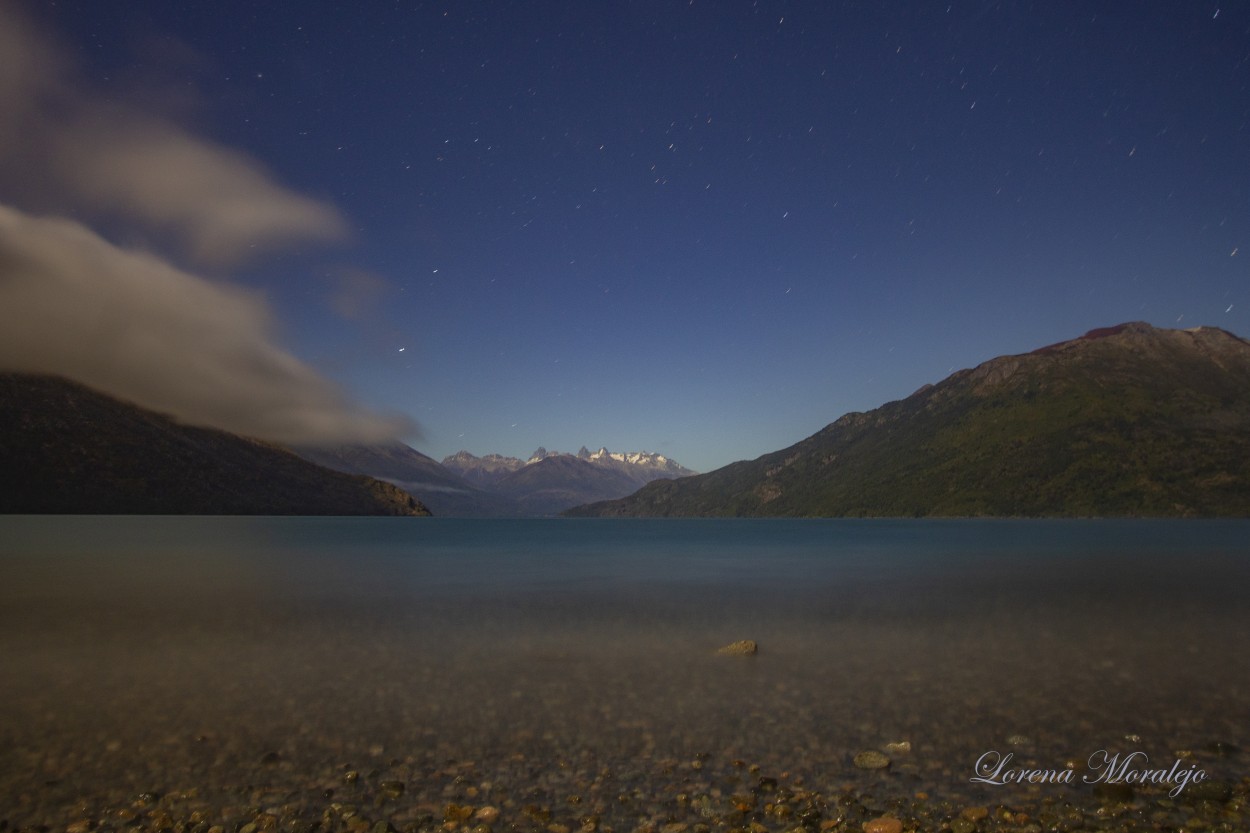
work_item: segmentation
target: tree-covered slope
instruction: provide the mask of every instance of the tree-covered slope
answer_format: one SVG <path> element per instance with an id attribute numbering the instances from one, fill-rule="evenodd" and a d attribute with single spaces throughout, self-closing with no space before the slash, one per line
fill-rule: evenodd
<path id="1" fill-rule="evenodd" d="M 1022 355 L 999 357 L 867 413 L 851 413 L 790 448 L 696 477 L 652 483 L 626 499 L 576 508 L 568 514 L 635 516 L 1250 516 L 1250 343 L 1220 329 L 1166 330 L 1133 323 L 1092 331 L 1083 337 Z"/>
<path id="2" fill-rule="evenodd" d="M 0 374 L 0 513 L 149 514 L 384 515 L 429 515 L 427 508 L 398 488 L 374 479 L 329 471 L 278 447 L 215 430 L 191 427 L 60 378 L 25 374 Z"/>

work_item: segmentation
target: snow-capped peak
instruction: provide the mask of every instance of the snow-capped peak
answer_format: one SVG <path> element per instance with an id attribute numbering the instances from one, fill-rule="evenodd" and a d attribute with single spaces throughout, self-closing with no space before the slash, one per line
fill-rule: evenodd
<path id="1" fill-rule="evenodd" d="M 630 470 L 680 477 L 695 473 L 662 455 L 645 451 L 635 452 L 610 452 L 605 446 L 592 453 L 583 445 L 575 455 L 539 447 L 525 460 L 503 457 L 494 453 L 478 459 L 464 450 L 446 459 L 443 464 L 452 464 L 454 468 L 478 465 L 484 463 L 513 469 L 531 465 L 552 457 L 574 457 L 597 465 L 615 467 L 623 466 Z"/>

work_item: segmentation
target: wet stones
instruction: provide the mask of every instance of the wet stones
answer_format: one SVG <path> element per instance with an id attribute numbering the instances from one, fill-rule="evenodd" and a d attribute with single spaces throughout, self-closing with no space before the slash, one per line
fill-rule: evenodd
<path id="1" fill-rule="evenodd" d="M 470 805 L 459 805 L 451 803 L 445 806 L 443 817 L 445 823 L 458 824 L 468 820 L 474 814 L 474 808 Z"/>
<path id="2" fill-rule="evenodd" d="M 475 811 L 472 817 L 476 821 L 487 824 L 494 823 L 499 817 L 500 811 L 497 807 L 491 806 L 483 806 Z"/>
<path id="3" fill-rule="evenodd" d="M 965 819 L 974 823 L 982 820 L 988 817 L 989 812 L 988 808 L 979 806 L 977 807 L 968 807 L 961 811 L 960 816 Z"/>

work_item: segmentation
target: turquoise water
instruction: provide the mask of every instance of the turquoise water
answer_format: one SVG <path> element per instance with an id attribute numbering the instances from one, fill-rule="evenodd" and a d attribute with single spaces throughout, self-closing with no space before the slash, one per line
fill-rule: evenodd
<path id="1" fill-rule="evenodd" d="M 0 517 L 0 745 L 0 796 L 28 796 L 21 812 L 55 814 L 75 802 L 194 783 L 211 792 L 262 779 L 289 779 L 291 792 L 337 782 L 342 766 L 403 762 L 410 772 L 470 760 L 497 783 L 550 777 L 571 765 L 644 775 L 684 761 L 744 762 L 822 783 L 908 796 L 918 791 L 986 804 L 1037 795 L 1037 788 L 971 784 L 977 757 L 994 749 L 1047 769 L 1108 749 L 1144 752 L 1167 765 L 1181 755 L 1232 781 L 1247 774 L 1232 746 L 1250 749 L 1250 605 L 1250 521 L 1000 521 L 532 520 Z M 886 772 L 858 771 L 850 762 L 856 752 L 907 742 Z M 757 639 L 761 652 L 750 660 L 713 656 L 716 647 L 743 638 Z M 255 770 L 268 752 L 277 753 L 286 768 Z"/>

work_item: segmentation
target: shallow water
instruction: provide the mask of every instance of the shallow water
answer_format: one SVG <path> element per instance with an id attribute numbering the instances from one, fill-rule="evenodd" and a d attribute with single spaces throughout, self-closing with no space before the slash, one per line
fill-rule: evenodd
<path id="1" fill-rule="evenodd" d="M 150 518 L 0 518 L 0 717 L 0 817 L 15 826 L 60 825 L 154 794 L 193 790 L 208 807 L 276 803 L 296 808 L 355 799 L 398 824 L 456 800 L 512 808 L 554 805 L 576 830 L 588 813 L 622 829 L 683 816 L 682 796 L 710 794 L 722 803 L 767 775 L 829 794 L 855 792 L 873 813 L 922 794 L 959 806 L 1091 801 L 1090 785 L 987 785 L 970 782 L 976 760 L 992 749 L 1032 768 L 1055 769 L 1098 752 L 1144 752 L 1157 767 L 1181 760 L 1235 786 L 1248 774 L 1241 747 L 1250 749 L 1250 606 L 1250 522 L 1108 521 L 749 521 Z M 858 770 L 853 755 L 903 742 L 886 771 Z M 761 644 L 753 658 L 714 657 L 715 648 L 744 637 Z M 406 784 L 404 798 L 387 803 L 375 789 L 386 778 Z M 1143 788 L 1136 800 L 1166 799 L 1167 789 Z M 347 769 L 363 773 L 358 783 L 344 783 Z"/>

